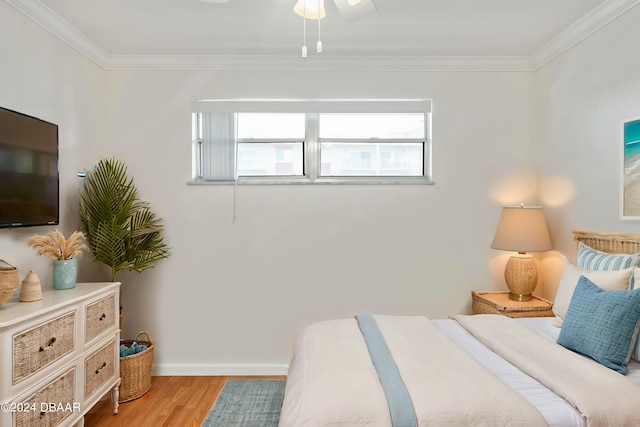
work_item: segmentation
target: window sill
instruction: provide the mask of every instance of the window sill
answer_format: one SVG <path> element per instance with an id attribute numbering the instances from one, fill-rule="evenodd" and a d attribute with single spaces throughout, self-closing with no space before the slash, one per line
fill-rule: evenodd
<path id="1" fill-rule="evenodd" d="M 189 180 L 186 185 L 291 185 L 435 185 L 435 182 L 428 178 L 420 177 L 333 177 L 318 178 L 313 180 L 301 177 L 281 177 L 277 178 L 265 177 L 243 177 L 236 181 L 232 180 Z"/>

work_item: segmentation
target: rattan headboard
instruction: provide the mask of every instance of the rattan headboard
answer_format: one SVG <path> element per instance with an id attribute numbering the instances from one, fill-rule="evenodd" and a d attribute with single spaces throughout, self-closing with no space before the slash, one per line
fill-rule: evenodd
<path id="1" fill-rule="evenodd" d="M 590 247 L 608 253 L 635 253 L 640 252 L 640 234 L 632 233 L 603 233 L 577 230 L 573 230 L 574 240 L 581 242 Z"/>

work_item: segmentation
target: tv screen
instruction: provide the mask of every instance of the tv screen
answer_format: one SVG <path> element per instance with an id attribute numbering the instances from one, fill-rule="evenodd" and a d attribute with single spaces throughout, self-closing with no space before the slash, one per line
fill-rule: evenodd
<path id="1" fill-rule="evenodd" d="M 59 184 L 58 161 L 58 126 L 54 124 L 20 113 L 0 107 L 0 227 L 22 227 L 42 225 L 54 225 L 59 223 Z"/>

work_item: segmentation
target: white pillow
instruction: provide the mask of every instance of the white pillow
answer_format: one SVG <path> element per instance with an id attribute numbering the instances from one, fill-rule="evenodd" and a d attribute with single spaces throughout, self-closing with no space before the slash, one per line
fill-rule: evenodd
<path id="1" fill-rule="evenodd" d="M 633 267 L 633 273 L 631 277 L 632 283 L 631 288 L 634 289 L 640 288 L 640 269 L 639 267 L 635 267 L 634 269 Z"/>
<path id="2" fill-rule="evenodd" d="M 577 266 L 565 258 L 565 264 L 553 306 L 553 311 L 555 315 L 561 318 L 565 317 L 570 301 L 579 278 L 583 275 L 603 290 L 624 290 L 629 289 L 630 279 L 632 273 L 634 269 L 630 268 L 621 270 L 609 271 L 597 271 L 591 270 Z"/>

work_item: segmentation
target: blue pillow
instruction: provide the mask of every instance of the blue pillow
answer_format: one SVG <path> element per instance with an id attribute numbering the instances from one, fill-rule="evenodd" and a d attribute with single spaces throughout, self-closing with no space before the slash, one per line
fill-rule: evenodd
<path id="1" fill-rule="evenodd" d="M 558 338 L 557 343 L 569 349 L 590 357 L 603 365 L 620 373 L 625 374 L 627 370 L 626 366 L 637 338 L 640 318 L 640 289 L 604 291 L 584 276 L 581 275 L 572 297 Z"/>

